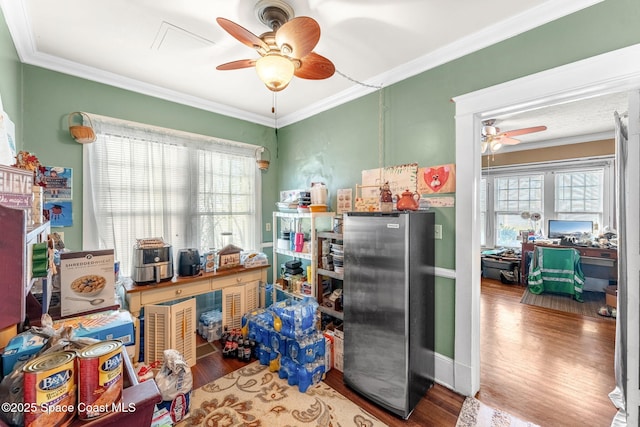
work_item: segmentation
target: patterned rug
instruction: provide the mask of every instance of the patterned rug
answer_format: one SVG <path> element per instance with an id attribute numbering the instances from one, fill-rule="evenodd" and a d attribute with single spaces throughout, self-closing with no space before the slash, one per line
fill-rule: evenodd
<path id="1" fill-rule="evenodd" d="M 286 380 L 280 379 L 277 372 L 270 372 L 267 366 L 254 362 L 194 391 L 190 407 L 190 417 L 176 425 L 180 427 L 199 426 L 215 427 L 220 426 L 274 427 L 281 426 L 355 426 L 370 427 L 386 425 L 343 396 L 323 382 L 308 388 L 305 394 L 300 392 L 297 386 L 289 386 Z"/>
<path id="2" fill-rule="evenodd" d="M 549 293 L 543 293 L 538 295 L 531 293 L 528 289 L 524 291 L 521 303 L 538 306 L 555 310 L 578 314 L 585 316 L 604 318 L 598 315 L 598 309 L 605 304 L 605 292 L 583 291 L 583 303 L 577 302 L 570 295 L 566 295 Z"/>
<path id="3" fill-rule="evenodd" d="M 472 397 L 467 397 L 464 402 L 455 427 L 540 427 L 535 424 L 523 421 L 503 411 L 491 407 L 484 404 L 478 400 Z"/>

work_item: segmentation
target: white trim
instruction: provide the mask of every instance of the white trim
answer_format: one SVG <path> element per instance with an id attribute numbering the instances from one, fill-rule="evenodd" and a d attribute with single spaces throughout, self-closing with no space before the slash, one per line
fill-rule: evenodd
<path id="1" fill-rule="evenodd" d="M 626 332 L 626 360 L 627 398 L 626 405 L 628 426 L 635 426 L 640 424 L 638 409 L 640 405 L 640 338 L 638 334 L 638 325 L 640 325 L 640 294 L 638 287 L 640 276 L 640 224 L 638 220 L 638 214 L 640 207 L 640 171 L 637 165 L 640 161 L 640 91 L 633 91 L 629 97 L 629 112 L 628 135 L 626 201 L 626 228 L 625 233 L 628 238 L 623 240 L 626 245 L 626 263 L 627 305 L 624 311 L 627 321 L 626 328 L 621 328 L 621 331 Z"/>
<path id="2" fill-rule="evenodd" d="M 456 201 L 456 262 L 455 345 L 456 365 L 455 390 L 470 397 L 479 390 L 480 382 L 479 346 L 480 268 L 480 247 L 479 194 L 478 189 L 481 177 L 480 127 L 482 119 L 504 113 L 514 113 L 584 98 L 640 88 L 640 61 L 633 61 L 628 58 L 640 58 L 640 44 L 603 54 L 454 98 L 456 105 L 456 162 L 458 171 Z M 637 360 L 638 348 L 629 348 L 630 352 L 636 355 L 631 360 Z M 639 292 L 638 288 L 630 287 L 629 291 L 637 297 Z M 629 327 L 630 332 L 637 330 L 637 322 Z M 629 411 L 637 414 L 637 406 Z M 632 393 L 639 393 L 636 388 Z"/>
<path id="3" fill-rule="evenodd" d="M 435 382 L 449 389 L 454 389 L 454 360 L 438 353 L 435 353 L 435 375 Z"/>
<path id="4" fill-rule="evenodd" d="M 450 279 L 456 279 L 456 271 L 454 270 L 439 267 L 435 267 L 434 270 L 434 274 L 436 277 L 440 277 Z"/>
<path id="5" fill-rule="evenodd" d="M 275 124 L 271 115 L 260 115 L 194 96 L 187 95 L 179 92 L 49 55 L 37 51 L 24 0 L 0 0 L 5 19 L 21 62 L 162 99 L 271 127 Z M 387 86 L 416 75 L 432 68 L 512 37 L 603 1 L 604 0 L 549 0 L 507 20 L 496 22 L 480 31 L 470 35 L 430 53 L 372 78 L 363 83 L 373 86 Z M 348 89 L 278 119 L 278 126 L 286 126 L 366 95 L 378 89 L 355 84 Z"/>

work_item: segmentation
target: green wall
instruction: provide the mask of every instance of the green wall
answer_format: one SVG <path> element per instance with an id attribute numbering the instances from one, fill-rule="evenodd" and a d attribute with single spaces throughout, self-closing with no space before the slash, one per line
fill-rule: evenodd
<path id="1" fill-rule="evenodd" d="M 23 70 L 25 85 L 23 100 L 24 119 L 23 148 L 37 155 L 42 163 L 49 166 L 63 166 L 73 168 L 73 206 L 74 226 L 59 230 L 65 232 L 65 242 L 70 249 L 78 250 L 82 248 L 82 145 L 72 139 L 68 130 L 68 114 L 74 111 L 82 111 L 201 134 L 237 141 L 266 146 L 271 150 L 275 150 L 275 138 L 273 129 L 170 102 L 32 66 L 24 65 Z M 273 166 L 263 176 L 263 188 L 274 188 L 277 172 L 277 160 Z M 263 211 L 275 204 L 275 196 L 268 192 L 263 199 Z"/>
<path id="2" fill-rule="evenodd" d="M 455 162 L 455 104 L 450 101 L 453 97 L 620 48 L 640 43 L 640 3 L 636 0 L 608 0 L 591 7 L 392 85 L 382 90 L 383 140 L 383 151 L 379 155 L 379 108 L 380 92 L 373 93 L 357 100 L 280 129 L 278 143 L 281 163 L 288 166 L 279 176 L 279 188 L 298 188 L 321 178 L 335 195 L 335 189 L 353 187 L 360 182 L 360 171 L 379 167 L 380 156 L 384 167 L 416 162 L 422 167 Z M 454 318 L 455 286 L 468 286 L 440 276 L 436 282 L 436 352 L 454 358 Z M 436 223 L 443 225 L 443 240 L 436 240 L 436 267 L 455 270 L 455 232 L 469 232 L 455 229 L 455 208 L 436 208 Z"/>
<path id="3" fill-rule="evenodd" d="M 0 10 L 0 94 L 4 111 L 7 113 L 16 126 L 16 139 L 20 142 L 20 132 L 22 120 L 21 107 L 21 100 L 20 96 L 22 87 L 21 64 L 9 32 L 1 9 Z"/>
<path id="4" fill-rule="evenodd" d="M 67 242 L 72 249 L 81 248 L 81 205 L 82 147 L 70 138 L 67 128 L 67 113 L 79 110 L 234 140 L 267 146 L 272 154 L 272 163 L 263 180 L 263 222 L 270 222 L 278 190 L 303 187 L 319 179 L 328 185 L 334 207 L 336 189 L 356 187 L 362 170 L 414 162 L 427 166 L 455 162 L 455 105 L 449 100 L 456 96 L 640 42 L 640 3 L 636 0 L 607 0 L 599 4 L 410 78 L 379 91 L 278 130 L 277 140 L 273 129 L 27 65 L 20 65 L 3 18 L 0 24 L 0 90 L 5 108 L 16 124 L 19 147 L 35 152 L 46 165 L 72 167 L 74 171 L 74 227 L 64 229 Z M 438 277 L 436 281 L 436 352 L 454 358 L 454 304 L 456 286 L 469 286 L 448 278 Z M 455 208 L 436 208 L 436 222 L 443 225 L 443 240 L 436 241 L 436 264 L 438 268 L 455 270 L 455 232 L 469 232 L 455 229 Z M 383 132 L 379 135 L 379 113 L 384 117 Z M 264 241 L 271 241 L 271 233 L 263 232 Z"/>

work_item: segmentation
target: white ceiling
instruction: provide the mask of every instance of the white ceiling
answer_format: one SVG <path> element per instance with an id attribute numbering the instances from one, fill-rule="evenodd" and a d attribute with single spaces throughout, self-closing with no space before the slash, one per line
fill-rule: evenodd
<path id="1" fill-rule="evenodd" d="M 21 61 L 30 64 L 261 124 L 280 127 L 300 120 L 416 74 L 589 6 L 603 0 L 348 0 L 287 0 L 298 16 L 311 16 L 321 25 L 321 38 L 314 51 L 335 63 L 337 73 L 329 79 L 313 81 L 294 78 L 290 85 L 276 96 L 262 85 L 252 68 L 230 71 L 217 71 L 215 66 L 235 60 L 259 58 L 258 54 L 229 35 L 215 21 L 215 17 L 223 17 L 235 22 L 257 35 L 270 30 L 255 17 L 254 0 L 58 0 L 0 0 L 3 12 Z M 550 130 L 528 138 L 563 138 L 569 132 L 591 133 L 604 130 L 602 120 L 592 117 L 586 103 L 576 104 L 569 120 L 566 106 L 545 112 L 539 111 L 500 120 L 495 124 L 504 130 L 543 124 Z M 610 112 L 611 102 L 618 105 L 620 98 L 594 103 Z M 277 114 L 271 113 L 275 99 Z"/>

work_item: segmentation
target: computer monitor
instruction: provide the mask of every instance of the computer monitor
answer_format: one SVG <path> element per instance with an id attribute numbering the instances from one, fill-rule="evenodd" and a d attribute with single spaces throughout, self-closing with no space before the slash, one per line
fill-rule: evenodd
<path id="1" fill-rule="evenodd" d="M 585 233 L 593 233 L 593 221 L 571 220 L 548 220 L 548 238 L 553 239 L 561 238 L 567 236 L 581 237 Z"/>

